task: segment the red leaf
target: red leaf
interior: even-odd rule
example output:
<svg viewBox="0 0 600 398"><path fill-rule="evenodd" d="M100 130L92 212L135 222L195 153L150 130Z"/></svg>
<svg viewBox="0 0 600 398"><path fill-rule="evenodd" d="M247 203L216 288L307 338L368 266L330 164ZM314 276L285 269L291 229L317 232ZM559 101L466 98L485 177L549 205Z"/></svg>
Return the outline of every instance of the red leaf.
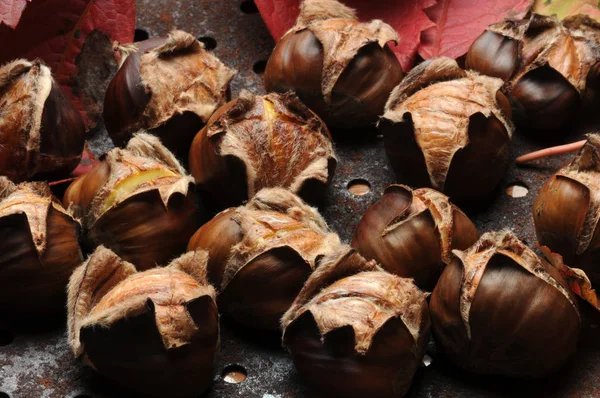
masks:
<svg viewBox="0 0 600 398"><path fill-rule="evenodd" d="M433 26L433 22L429 19L423 10L428 7L436 4L436 0L381 0L377 1L367 0L344 0L343 3L357 10L360 20L367 21L374 19L381 19L396 29L400 35L401 40L398 46L391 45L406 72L411 67L420 43L420 36L422 31ZM299 12L300 0L254 0L272 36L277 40L294 25Z"/></svg>
<svg viewBox="0 0 600 398"><path fill-rule="evenodd" d="M98 98L86 99L90 87L98 86L97 82L91 83L87 81L93 73L86 71L81 71L79 66L86 61L79 56L91 37L97 41L101 40L107 52L102 54L105 59L113 41L132 42L135 25L135 0L35 0L26 8L17 27L13 30L6 26L0 26L0 40L2 47L0 62L5 62L18 57L41 58L50 66L58 82L62 85L85 116L88 124L93 124L93 120L98 113L97 106ZM98 44L90 45L90 54L99 53ZM93 113L90 118L87 113ZM112 61L116 66L116 60Z"/></svg>
<svg viewBox="0 0 600 398"><path fill-rule="evenodd" d="M466 54L472 42L491 24L499 22L508 17L523 16L532 4L532 0L439 0L436 5L425 10L430 19L434 22L435 26L424 31L421 36L423 42L418 51L419 55L425 59L441 56L456 58Z"/></svg>
<svg viewBox="0 0 600 398"><path fill-rule="evenodd" d="M18 24L24 9L26 5L28 0L0 0L0 25L4 24L14 29Z"/></svg>

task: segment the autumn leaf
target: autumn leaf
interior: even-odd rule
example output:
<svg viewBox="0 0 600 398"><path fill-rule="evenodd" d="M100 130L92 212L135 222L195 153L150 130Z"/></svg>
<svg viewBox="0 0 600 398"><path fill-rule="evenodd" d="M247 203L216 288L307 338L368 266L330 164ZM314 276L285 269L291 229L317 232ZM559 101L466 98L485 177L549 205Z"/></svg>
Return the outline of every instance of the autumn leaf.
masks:
<svg viewBox="0 0 600 398"><path fill-rule="evenodd" d="M583 270L575 268L571 268L564 264L562 256L560 254L552 252L547 246L541 246L540 249L546 258L560 273L564 278L570 289L573 293L592 305L595 308L600 311L600 301L596 292L592 287L589 279Z"/></svg>
<svg viewBox="0 0 600 398"><path fill-rule="evenodd" d="M596 0L536 0L533 9L536 12L547 16L556 15L561 20L569 16L579 14L584 14L600 22L600 1Z"/></svg>
<svg viewBox="0 0 600 398"><path fill-rule="evenodd" d="M112 49L113 41L132 42L135 25L135 0L35 0L27 5L15 29L5 25L0 25L0 40L2 47L0 54L0 62L5 62L19 57L43 59L51 68L55 77L78 107L85 119L88 126L93 126L100 115L103 96L109 80L117 69L117 62ZM10 15L10 9L20 0L0 0L0 16Z"/></svg>
<svg viewBox="0 0 600 398"><path fill-rule="evenodd" d="M436 4L436 0L407 0L403 1L391 0L368 1L364 0L347 0L342 2L357 10L360 20L367 21L374 19L381 19L395 28L400 35L401 40L398 46L392 45L392 49L396 54L405 71L409 70L412 65L420 43L420 36L422 31L433 26L433 22L429 19L423 10ZM299 12L300 0L254 0L272 36L277 40L294 25Z"/></svg>
<svg viewBox="0 0 600 398"><path fill-rule="evenodd" d="M13 29L16 27L26 6L28 0L0 0L0 25L4 24L5 25Z"/></svg>
<svg viewBox="0 0 600 398"><path fill-rule="evenodd" d="M467 0L438 0L436 5L425 10L430 19L434 22L435 26L424 31L421 36L422 43L419 48L418 52L420 56L426 59L442 56L457 58L465 54L474 40L490 25L501 21L507 18L517 18L525 15L532 4L532 0L481 0L477 1Z"/></svg>

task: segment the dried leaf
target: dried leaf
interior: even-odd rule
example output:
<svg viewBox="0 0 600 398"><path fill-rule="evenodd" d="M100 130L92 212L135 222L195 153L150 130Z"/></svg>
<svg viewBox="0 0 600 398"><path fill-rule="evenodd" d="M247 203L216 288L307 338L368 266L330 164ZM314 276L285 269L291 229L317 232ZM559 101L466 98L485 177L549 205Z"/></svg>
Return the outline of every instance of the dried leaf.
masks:
<svg viewBox="0 0 600 398"><path fill-rule="evenodd" d="M546 258L561 274L567 282L572 292L590 304L595 308L600 311L600 301L596 292L592 287L589 279L583 270L575 268L571 268L564 264L562 255L554 253L546 246L541 246L540 249Z"/></svg>
<svg viewBox="0 0 600 398"><path fill-rule="evenodd" d="M433 22L429 19L423 10L428 7L435 5L436 0L406 0L402 1L392 0L369 1L363 0L342 0L343 3L357 10L359 19L364 22L376 19L380 19L389 24L400 34L400 41L397 47L390 43L392 49L396 54L404 70L409 70L412 65L420 43L421 31L434 26ZM266 24L273 37L277 40L294 25L299 12L299 5L302 0L255 0L257 5Z"/></svg>
<svg viewBox="0 0 600 398"><path fill-rule="evenodd" d="M561 20L569 16L579 14L584 14L600 22L600 1L596 0L536 0L533 9L537 13L550 16L555 14Z"/></svg>
<svg viewBox="0 0 600 398"><path fill-rule="evenodd" d="M135 24L135 0L36 0L26 7L15 30L5 25L0 25L0 41L2 45L0 56L0 63L19 57L43 59L50 67L55 77L78 107L86 119L86 125L93 125L101 112L98 104L102 102L104 90L118 65L112 49L112 41L132 42ZM14 21L15 6L19 0L0 0L0 20L9 25ZM10 7L13 11L7 11Z"/></svg>
<svg viewBox="0 0 600 398"><path fill-rule="evenodd" d="M465 0L438 0L436 5L425 10L430 19L434 22L435 26L424 31L421 36L422 43L418 51L419 55L425 59L443 56L457 58L465 54L474 40L491 24L501 21L506 18L518 18L524 16L531 6L532 0L483 0L479 1Z"/></svg>

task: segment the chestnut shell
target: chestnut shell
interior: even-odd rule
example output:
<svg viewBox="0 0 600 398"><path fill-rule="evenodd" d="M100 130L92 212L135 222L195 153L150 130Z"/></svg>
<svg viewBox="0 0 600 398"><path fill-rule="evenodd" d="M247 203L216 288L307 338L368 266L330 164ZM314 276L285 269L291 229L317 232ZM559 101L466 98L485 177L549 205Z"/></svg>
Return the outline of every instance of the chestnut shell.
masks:
<svg viewBox="0 0 600 398"><path fill-rule="evenodd" d="M357 227L351 246L368 259L374 259L388 272L407 278L413 278L419 288L429 291L433 290L453 249L465 250L477 241L478 235L476 228L467 216L443 195L426 188L415 190L399 185L392 185L386 189L383 196L367 210ZM437 204L423 197L428 191L435 193Z"/></svg>
<svg viewBox="0 0 600 398"><path fill-rule="evenodd" d="M322 92L323 46L309 29L289 33L278 42L266 65L265 74L265 87L267 91L286 92L293 89L300 99L326 122L328 126L343 128L356 128L365 127L376 121L378 116L382 114L384 106L391 91L400 81L403 75L401 67L395 55L386 44L383 48L376 42L368 44L361 48L344 69L333 89L330 103L326 102ZM358 23L353 20L346 23Z"/></svg>
<svg viewBox="0 0 600 398"><path fill-rule="evenodd" d="M438 347L458 366L471 372L528 378L543 377L559 369L575 353L581 322L575 299L559 272L542 259L539 264L551 279L562 287L563 292L516 262L513 257L501 248L474 269L485 267L477 288L465 281L465 261L470 261L473 266L478 259L470 259L468 252L474 248L467 250L464 260L457 258L446 267L430 299L430 310L434 336ZM470 336L463 320L461 295L465 295L470 307L465 315L470 327ZM481 247L484 251L488 243L483 243Z"/></svg>

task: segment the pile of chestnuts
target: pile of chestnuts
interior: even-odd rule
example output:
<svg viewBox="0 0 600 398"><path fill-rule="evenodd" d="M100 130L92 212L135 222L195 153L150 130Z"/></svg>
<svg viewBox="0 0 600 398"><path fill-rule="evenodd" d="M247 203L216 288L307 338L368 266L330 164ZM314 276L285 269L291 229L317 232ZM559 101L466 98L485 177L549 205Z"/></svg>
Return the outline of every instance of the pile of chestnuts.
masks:
<svg viewBox="0 0 600 398"><path fill-rule="evenodd" d="M576 351L582 320L577 297L557 267L538 255L508 229L481 235L468 215L472 202L490 200L505 175L515 123L540 131L563 128L600 85L600 25L584 15L560 20L531 13L521 20L508 20L491 26L471 45L463 70L454 59L440 58L424 61L405 74L390 47L401 39L392 27L379 20L360 22L355 11L337 0L304 0L296 24L277 43L266 65L264 95L243 91L232 100L230 84L236 73L190 34L177 29L165 37L119 46L123 60L105 94L103 117L115 148L103 154L88 172L73 180L61 199L54 196L47 181L68 177L81 160L85 129L84 120L41 61L16 60L0 68L0 313L16 318L67 316L68 343L74 356L126 392L138 396L198 397L212 386L219 349L221 323L280 342L290 354L301 380L315 393L327 396L392 398L405 396L433 338L438 352L465 372L527 378L543 377L562 368ZM538 241L588 276L592 284L600 284L600 135L590 135L580 152L544 184L532 210ZM333 142L339 132L357 129L379 131L396 181L362 215L349 246L333 231L315 206L323 206L338 164Z"/></svg>

